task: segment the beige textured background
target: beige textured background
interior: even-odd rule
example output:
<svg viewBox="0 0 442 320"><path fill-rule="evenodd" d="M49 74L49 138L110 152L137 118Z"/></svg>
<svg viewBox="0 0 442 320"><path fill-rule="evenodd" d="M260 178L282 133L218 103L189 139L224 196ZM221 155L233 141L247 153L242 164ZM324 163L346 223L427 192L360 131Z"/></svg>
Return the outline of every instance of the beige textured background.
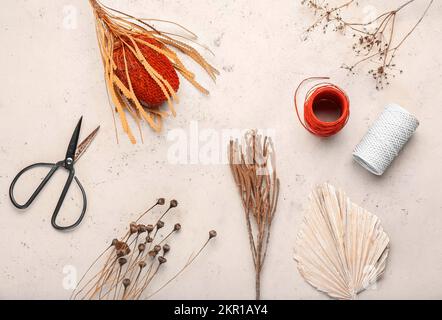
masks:
<svg viewBox="0 0 442 320"><path fill-rule="evenodd" d="M63 267L73 265L80 275L98 254L137 213L155 201L157 197L177 198L180 208L168 222L181 221L184 230L170 243L175 250L161 279L167 279L205 239L208 229L217 228L219 236L197 263L155 298L242 299L254 298L254 279L242 208L228 168L224 165L175 165L168 162L168 130L180 128L188 131L191 121L197 121L200 129L253 128L276 128L277 163L282 186L278 211L274 223L270 250L263 275L263 299L327 299L302 280L292 259L294 242L310 190L316 184L327 180L344 188L353 200L378 215L391 238L391 253L385 277L374 289L360 295L364 299L442 298L442 196L442 148L440 131L442 70L441 65L442 4L437 0L424 21L401 50L396 62L405 71L384 91L378 92L363 69L358 76L349 76L339 68L342 62L351 62L350 42L338 35L315 33L307 43L300 40L300 34L314 17L295 0L266 1L158 0L104 1L108 4L139 16L167 19L181 23L197 33L201 42L211 47L217 56L208 58L223 72L215 86L201 73L202 81L211 91L211 97L203 97L185 82L181 87L177 118L166 121L166 130L159 136L144 127L145 143L133 146L120 134L121 145L116 144L102 73L91 11L86 0L3 0L0 15L0 115L0 298L44 298L67 299L71 293L63 288ZM94 143L75 168L89 196L89 208L83 224L74 232L60 233L50 227L50 216L59 194L63 175L57 177L30 210L20 215L11 205L7 194L10 181L20 168L35 162L60 160L79 115L84 115L83 137L100 123L102 130ZM414 113L421 121L420 128L401 156L382 178L371 175L352 161L351 151L387 102L396 102ZM328 75L348 92L351 99L351 119L344 131L334 138L324 141L307 134L295 120L292 102L294 88L302 78L314 75ZM411 25L427 1L420 0L400 18ZM65 28L67 10L77 10L77 29ZM383 11L386 1L360 1L362 10L367 3ZM79 205L72 193L72 209ZM22 190L31 190L33 185L25 184ZM390 7L402 1L388 1Z"/></svg>

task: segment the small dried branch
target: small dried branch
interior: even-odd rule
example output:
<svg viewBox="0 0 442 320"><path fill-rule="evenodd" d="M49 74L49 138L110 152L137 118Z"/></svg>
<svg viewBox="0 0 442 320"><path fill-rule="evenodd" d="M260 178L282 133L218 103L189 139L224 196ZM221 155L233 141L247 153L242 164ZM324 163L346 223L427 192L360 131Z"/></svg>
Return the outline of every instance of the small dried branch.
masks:
<svg viewBox="0 0 442 320"><path fill-rule="evenodd" d="M352 5L358 5L358 1L352 0L346 2L341 5L331 6L327 1L309 0L303 0L301 3L313 9L317 18L315 22L305 31L304 38L307 38L310 33L321 26L324 34L331 26L333 31L345 33L346 31L350 31L355 41L352 47L355 54L359 59L355 62L351 64L344 64L343 68L354 74L357 67L363 63L368 62L374 63L378 67L372 68L367 72L376 80L376 88L379 90L390 83L390 76L389 72L393 72L391 77L396 77L395 72L398 71L393 60L396 56L399 49L415 30L422 21L435 0L429 0L425 9L415 24L402 37L399 41L395 41L397 32L396 22L399 14L403 9L411 5L416 0L408 0L395 9L384 12L368 22L354 22L346 20L342 15L342 10L347 9ZM399 73L404 72L399 69Z"/></svg>
<svg viewBox="0 0 442 320"><path fill-rule="evenodd" d="M165 226L163 220L170 211L179 205L176 200L172 200L168 208L154 224L143 224L139 222L157 206L165 205L165 201L162 197L157 203L141 214L136 221L131 223L127 232L120 240L114 239L111 245L105 249L86 271L71 295L71 299L92 300L137 300L145 296L147 291L165 263L167 263L166 255L170 252L171 248L169 244L165 243L173 234L181 230L181 226L178 222L161 240L157 240L161 231ZM181 274L201 253L207 246L210 240L216 237L216 230L209 231L209 237L195 256L172 278L153 294L164 288ZM100 269L94 273L94 268L99 266L99 261L103 263Z"/></svg>
<svg viewBox="0 0 442 320"><path fill-rule="evenodd" d="M271 226L276 211L280 185L276 172L274 150L272 140L268 137L263 138L254 131L248 131L244 137L243 146L237 141L230 140L229 155L230 167L241 198L244 209L245 217L256 277L256 300L260 299L260 290L261 274L265 260L270 237Z"/></svg>

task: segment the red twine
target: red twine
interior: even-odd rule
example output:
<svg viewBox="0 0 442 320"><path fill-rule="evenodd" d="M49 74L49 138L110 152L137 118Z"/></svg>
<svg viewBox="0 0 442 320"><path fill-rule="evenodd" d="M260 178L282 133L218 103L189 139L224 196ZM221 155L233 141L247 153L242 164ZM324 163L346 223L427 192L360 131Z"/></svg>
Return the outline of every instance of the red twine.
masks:
<svg viewBox="0 0 442 320"><path fill-rule="evenodd" d="M298 92L301 86L306 82L312 80L320 80L329 79L329 77L311 77L302 81L296 90L294 100L296 112L300 122L306 130L315 135L321 137L328 137L334 135L343 129L347 122L350 114L349 105L349 100L344 91L335 85L328 83L319 83L313 87L307 92L304 103L304 121L302 121L298 108L297 101ZM324 105L329 109L335 109L335 111L339 111L339 118L334 121L323 121L319 119L315 113L315 109L320 105Z"/></svg>

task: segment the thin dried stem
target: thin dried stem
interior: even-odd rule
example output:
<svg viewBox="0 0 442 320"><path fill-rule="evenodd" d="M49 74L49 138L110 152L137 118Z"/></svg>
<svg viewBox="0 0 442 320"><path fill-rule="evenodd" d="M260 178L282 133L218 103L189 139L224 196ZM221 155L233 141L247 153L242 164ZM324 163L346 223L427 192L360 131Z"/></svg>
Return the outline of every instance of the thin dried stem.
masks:
<svg viewBox="0 0 442 320"><path fill-rule="evenodd" d="M198 251L195 255L192 255L184 266L177 273L158 289L148 296L148 299L160 292L163 289L182 274L201 254L207 246L211 240L212 238L213 240L214 236L212 236L213 232L212 230L209 235L209 238L204 244Z"/></svg>

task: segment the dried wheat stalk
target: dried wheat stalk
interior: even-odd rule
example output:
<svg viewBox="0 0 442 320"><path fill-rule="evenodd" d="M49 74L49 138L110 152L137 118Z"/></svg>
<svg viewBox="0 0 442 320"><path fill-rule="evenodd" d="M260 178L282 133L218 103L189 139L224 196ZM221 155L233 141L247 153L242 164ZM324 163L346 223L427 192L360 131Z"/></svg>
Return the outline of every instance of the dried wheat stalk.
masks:
<svg viewBox="0 0 442 320"><path fill-rule="evenodd" d="M263 138L254 131L249 131L244 135L243 146L237 141L230 140L229 157L231 171L238 188L244 208L245 216L256 276L256 299L259 300L261 295L260 290L261 274L265 260L270 237L270 230L277 206L280 184L276 174L274 150L272 140L268 137Z"/></svg>

